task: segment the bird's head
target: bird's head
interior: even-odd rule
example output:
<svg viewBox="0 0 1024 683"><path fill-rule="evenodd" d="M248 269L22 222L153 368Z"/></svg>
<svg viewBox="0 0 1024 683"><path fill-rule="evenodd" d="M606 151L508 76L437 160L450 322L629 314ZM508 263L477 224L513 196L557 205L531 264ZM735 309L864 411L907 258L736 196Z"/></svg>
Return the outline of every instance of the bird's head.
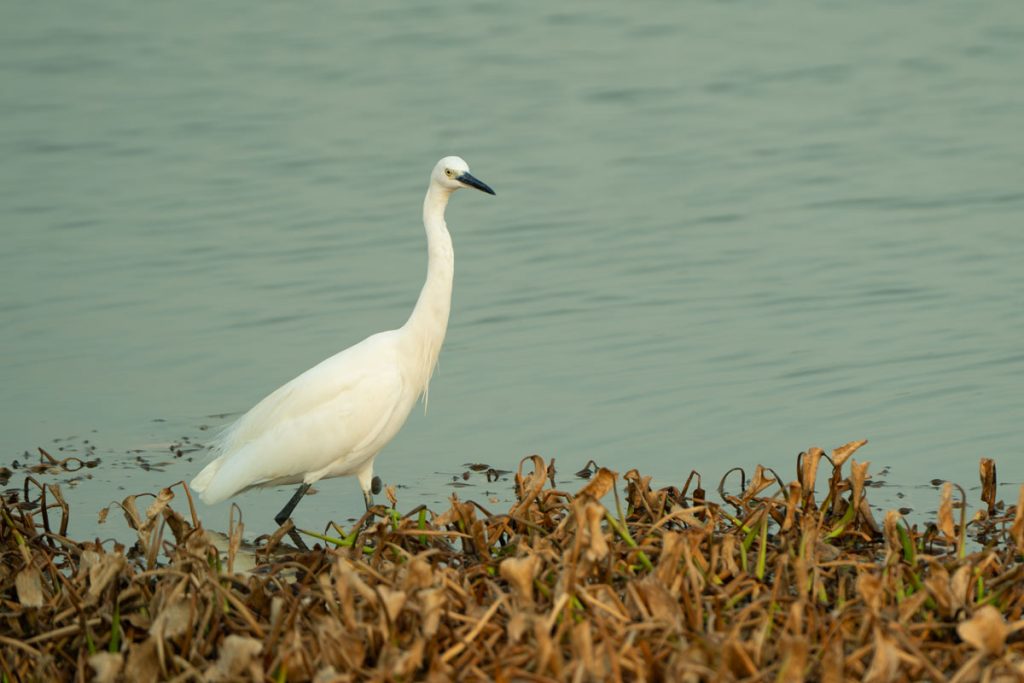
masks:
<svg viewBox="0 0 1024 683"><path fill-rule="evenodd" d="M461 158L457 156L449 156L441 159L434 168L431 177L433 182L451 192L464 187L471 187L495 196L495 193L490 187L470 174L468 164Z"/></svg>

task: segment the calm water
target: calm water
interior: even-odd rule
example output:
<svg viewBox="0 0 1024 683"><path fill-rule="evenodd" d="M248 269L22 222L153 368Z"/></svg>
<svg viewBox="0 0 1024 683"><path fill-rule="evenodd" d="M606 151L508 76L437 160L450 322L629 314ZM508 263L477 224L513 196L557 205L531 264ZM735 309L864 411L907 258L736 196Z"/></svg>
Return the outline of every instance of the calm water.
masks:
<svg viewBox="0 0 1024 683"><path fill-rule="evenodd" d="M425 274L425 244L418 213L429 170L442 154L460 154L499 195L457 194L448 214L458 256L453 319L426 418L419 409L376 465L384 481L405 486L402 503L443 501L466 461L512 468L521 456L541 452L569 474L591 458L622 471L634 465L663 483L679 483L693 467L716 479L727 467L763 462L790 476L796 451L868 437L867 457L923 511L938 495L916 486L938 476L973 484L979 456L996 457L1003 481L1023 480L1024 370L1024 6L1017 0L985 2L589 3L571 11L543 3L140 3L107 1L63 4L9 3L0 12L0 292L3 381L0 386L0 465L37 446L94 444L105 462L70 498L84 509L193 475L199 464L180 461L159 472L135 468L133 448L154 462L182 435L202 442L221 421L208 415L241 411L300 371L370 333L403 323ZM333 480L300 507L300 525L358 513L362 503L354 480ZM288 493L279 490L240 497L251 530L266 526ZM223 526L228 506L202 509L212 526ZM483 498L485 485L459 492Z"/></svg>

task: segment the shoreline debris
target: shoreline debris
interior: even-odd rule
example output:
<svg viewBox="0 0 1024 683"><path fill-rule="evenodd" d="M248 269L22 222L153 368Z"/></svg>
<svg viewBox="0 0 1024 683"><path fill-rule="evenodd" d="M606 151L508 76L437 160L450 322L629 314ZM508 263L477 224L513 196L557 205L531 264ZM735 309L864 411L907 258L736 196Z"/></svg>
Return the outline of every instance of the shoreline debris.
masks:
<svg viewBox="0 0 1024 683"><path fill-rule="evenodd" d="M99 681L214 680L527 680L822 681L1019 680L1024 669L1024 486L1015 506L995 500L995 463L981 461L983 507L969 519L963 488L944 483L936 519L920 528L892 509L878 522L867 503L870 464L853 458L862 441L828 453L816 448L801 454L793 481L762 468L725 475L714 503L694 473L681 488L651 489L650 478L632 469L621 476L594 463L589 481L576 493L554 488L549 463L535 455L523 460L515 474L515 501L502 513L452 495L449 508L437 514L421 506L405 514L378 504L348 531L332 523L311 552L297 552L280 545L287 528L260 540L252 571L235 572L245 527L233 512L225 552L218 550L197 519L184 483L156 493L128 497L108 509L122 512L137 537L133 545L67 538L69 507L56 485L40 484L28 474L24 490L38 493L32 501L0 501L0 680L92 678ZM819 466L832 467L821 497L814 491Z"/></svg>

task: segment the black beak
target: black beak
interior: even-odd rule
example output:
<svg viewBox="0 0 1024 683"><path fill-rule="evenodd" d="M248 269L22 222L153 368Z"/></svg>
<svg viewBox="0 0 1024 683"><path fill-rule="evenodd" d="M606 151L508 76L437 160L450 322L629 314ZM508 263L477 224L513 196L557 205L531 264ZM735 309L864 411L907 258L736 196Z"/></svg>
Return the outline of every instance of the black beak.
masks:
<svg viewBox="0 0 1024 683"><path fill-rule="evenodd" d="M496 195L493 189L483 182L473 176L470 173L466 172L457 177L458 181L470 187L472 187L489 194Z"/></svg>

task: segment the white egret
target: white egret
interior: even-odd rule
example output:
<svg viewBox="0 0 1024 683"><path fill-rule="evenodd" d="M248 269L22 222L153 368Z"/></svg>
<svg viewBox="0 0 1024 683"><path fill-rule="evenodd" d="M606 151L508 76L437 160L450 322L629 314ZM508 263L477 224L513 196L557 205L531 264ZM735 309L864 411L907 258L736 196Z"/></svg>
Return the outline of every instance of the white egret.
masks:
<svg viewBox="0 0 1024 683"><path fill-rule="evenodd" d="M400 328L375 334L321 362L271 393L224 431L212 448L217 455L190 483L205 503L218 503L249 488L300 483L298 490L274 519L282 525L311 485L324 478L356 475L368 510L377 481L373 476L374 458L403 426L416 400L426 393L446 332L450 311L454 263L453 248L444 213L452 192L466 186L494 195L493 189L470 174L466 161L454 155L441 159L433 169L423 205L423 219L428 245L427 277L410 317Z"/></svg>

